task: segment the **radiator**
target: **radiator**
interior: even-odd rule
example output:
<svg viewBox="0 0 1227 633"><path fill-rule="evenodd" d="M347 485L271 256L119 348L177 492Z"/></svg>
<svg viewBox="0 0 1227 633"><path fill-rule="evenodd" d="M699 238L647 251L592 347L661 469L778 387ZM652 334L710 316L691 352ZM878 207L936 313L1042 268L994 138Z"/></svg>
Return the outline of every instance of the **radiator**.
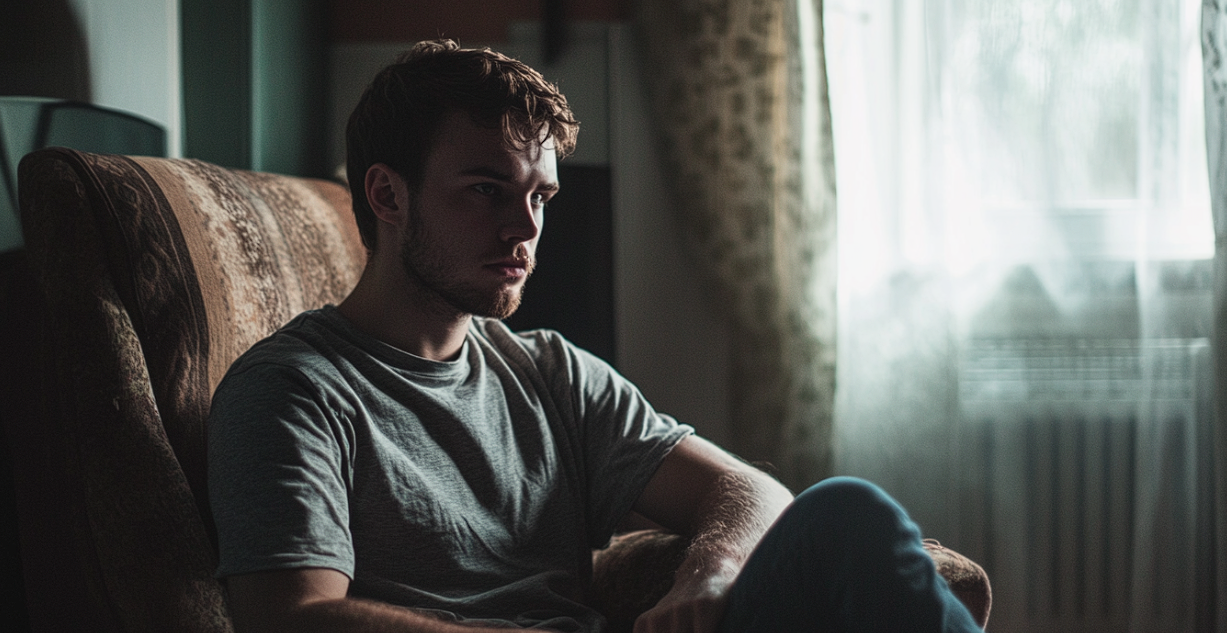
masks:
<svg viewBox="0 0 1227 633"><path fill-rule="evenodd" d="M993 631L1098 632L1135 631L1192 632L1205 617L1210 556L1205 550L1212 525L1208 511L1208 456L1212 387L1210 350L1207 339L1116 340L1094 339L1040 339L1036 340L973 340L960 359L959 517L966 518L960 540L987 569L994 585Z"/></svg>

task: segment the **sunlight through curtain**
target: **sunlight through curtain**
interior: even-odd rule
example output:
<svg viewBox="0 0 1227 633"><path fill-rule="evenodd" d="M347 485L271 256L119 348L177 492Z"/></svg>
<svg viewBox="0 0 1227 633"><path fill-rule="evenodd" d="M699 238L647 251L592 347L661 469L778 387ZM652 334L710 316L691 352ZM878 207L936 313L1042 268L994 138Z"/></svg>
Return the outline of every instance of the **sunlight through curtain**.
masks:
<svg viewBox="0 0 1227 633"><path fill-rule="evenodd" d="M1207 556L1215 570L1213 588L1215 622L1218 631L1227 630L1227 341L1224 329L1227 325L1227 211L1227 3L1220 0L1206 0L1202 8L1202 38L1205 78L1206 135L1212 209L1215 235L1214 278L1214 344L1217 423L1214 428L1212 447L1215 470L1213 503L1215 511L1214 556Z"/></svg>
<svg viewBox="0 0 1227 633"><path fill-rule="evenodd" d="M835 318L835 241L834 182L819 6L812 0L643 0L636 20L643 39L661 143L685 237L714 287L715 305L732 323L729 448L748 460L769 462L787 485L799 490L830 473L830 432L834 398Z"/></svg>
<svg viewBox="0 0 1227 633"><path fill-rule="evenodd" d="M982 563L994 582L993 631L1213 631L1215 517L1212 330L1213 242L1206 163L1198 0L1034 0L1023 2L964 0L827 0L824 18L840 202L839 345L835 440L836 472L870 477L900 498L927 532Z"/></svg>

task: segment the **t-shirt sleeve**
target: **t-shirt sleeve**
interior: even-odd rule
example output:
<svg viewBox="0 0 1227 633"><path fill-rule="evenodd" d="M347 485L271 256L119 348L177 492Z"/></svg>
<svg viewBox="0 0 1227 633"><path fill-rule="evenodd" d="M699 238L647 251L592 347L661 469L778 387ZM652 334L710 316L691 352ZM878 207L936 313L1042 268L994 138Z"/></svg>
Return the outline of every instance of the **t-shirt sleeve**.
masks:
<svg viewBox="0 0 1227 633"><path fill-rule="evenodd" d="M567 344L568 354L572 355L573 387L577 394L577 410L581 430L587 479L589 528L593 547L601 547L607 543L617 525L631 509L667 454L683 439L694 432L692 428L656 411L634 385L606 363L588 352Z"/></svg>
<svg viewBox="0 0 1227 633"><path fill-rule="evenodd" d="M321 567L335 569L353 577L354 555L348 520L347 490L351 479L349 448L352 444L347 427L326 400L323 390L299 370L268 363L236 368L222 382L215 395L210 413L208 454L209 496L217 529L219 549L218 577L264 570Z"/></svg>

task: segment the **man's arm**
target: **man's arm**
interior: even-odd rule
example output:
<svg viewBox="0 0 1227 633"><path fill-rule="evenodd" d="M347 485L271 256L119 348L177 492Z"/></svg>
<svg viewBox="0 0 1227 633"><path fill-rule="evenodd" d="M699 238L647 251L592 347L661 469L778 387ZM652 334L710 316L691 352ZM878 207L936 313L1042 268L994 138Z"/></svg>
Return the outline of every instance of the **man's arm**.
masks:
<svg viewBox="0 0 1227 633"><path fill-rule="evenodd" d="M334 632L361 631L365 633L469 633L482 630L508 630L500 627L467 625L446 622L397 606L347 597L349 578L339 571L323 568L307 568L236 575L226 578L230 610L237 632Z"/></svg>
<svg viewBox="0 0 1227 633"><path fill-rule="evenodd" d="M728 590L759 540L792 499L792 495L771 477L735 458L706 440L692 435L682 441L668 454L634 506L634 511L671 530L689 536L691 541L686 557L676 573L673 587L656 606L643 614L635 623L635 633L684 632L708 633L715 630L723 613Z"/></svg>

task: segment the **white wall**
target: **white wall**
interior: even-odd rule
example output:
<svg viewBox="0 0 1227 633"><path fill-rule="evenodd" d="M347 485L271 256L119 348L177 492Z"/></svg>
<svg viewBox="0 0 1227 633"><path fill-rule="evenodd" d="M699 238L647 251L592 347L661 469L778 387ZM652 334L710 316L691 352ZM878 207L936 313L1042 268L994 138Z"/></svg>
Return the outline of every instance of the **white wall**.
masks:
<svg viewBox="0 0 1227 633"><path fill-rule="evenodd" d="M179 0L70 0L85 36L89 59L94 104L131 112L161 125L167 130L168 150L171 156L181 156L181 96L179 42Z"/></svg>

